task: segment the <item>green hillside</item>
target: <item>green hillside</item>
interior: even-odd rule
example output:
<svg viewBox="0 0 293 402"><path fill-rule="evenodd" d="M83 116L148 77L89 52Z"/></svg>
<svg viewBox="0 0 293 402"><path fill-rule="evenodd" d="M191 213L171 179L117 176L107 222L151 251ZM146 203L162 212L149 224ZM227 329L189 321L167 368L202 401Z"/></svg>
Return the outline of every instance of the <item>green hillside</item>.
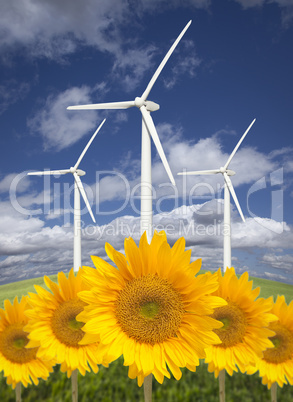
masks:
<svg viewBox="0 0 293 402"><path fill-rule="evenodd" d="M30 292L34 292L34 285L46 286L44 284L43 276L38 278L30 279L26 280L3 285L0 286L0 307L2 307L4 299L9 299L12 303L16 295L20 299L23 295L27 295L29 291ZM260 296L266 298L273 295L275 300L277 295L284 295L288 304L293 298L293 285L291 285L279 282L264 279L251 277L250 279L253 280L253 288L257 287L261 287ZM57 275L49 276L53 281L57 281Z"/></svg>
<svg viewBox="0 0 293 402"><path fill-rule="evenodd" d="M45 286L44 282L43 277L38 277L40 278L36 278L15 282L3 285L0 286L0 307L3 306L3 302L5 299L9 299L12 303L16 295L17 296L18 296L19 301L23 295L24 296L28 294L28 292L35 292L34 285L36 285ZM49 276L52 280L56 282L57 280L57 275L51 275L53 276Z"/></svg>
<svg viewBox="0 0 293 402"><path fill-rule="evenodd" d="M266 298L270 296L274 296L274 301L276 298L276 296L280 295L284 295L287 303L290 303L293 299L293 285L288 284L280 282L277 282L265 279L257 278L251 278L253 281L253 286L254 288L259 286L261 288L260 295L262 297Z"/></svg>

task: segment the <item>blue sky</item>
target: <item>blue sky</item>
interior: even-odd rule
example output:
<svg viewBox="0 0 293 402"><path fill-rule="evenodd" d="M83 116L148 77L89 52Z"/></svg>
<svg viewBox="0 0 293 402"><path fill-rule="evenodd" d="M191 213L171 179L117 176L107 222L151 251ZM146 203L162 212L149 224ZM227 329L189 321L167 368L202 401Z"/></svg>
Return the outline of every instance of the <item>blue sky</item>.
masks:
<svg viewBox="0 0 293 402"><path fill-rule="evenodd" d="M123 239L129 235L139 239L139 188L140 174L141 116L136 108L119 111L70 111L65 108L70 105L131 100L142 94L157 67L180 32L191 18L192 23L161 73L148 98L160 105L160 110L151 113L177 185L174 190L153 147L152 156L154 223L157 229L166 229L170 244L183 235L192 251L192 259L202 258L204 269L216 269L222 265L223 177L219 176L191 177L186 181L176 174L183 170L215 169L224 164L243 133L255 117L256 121L230 165L237 174L231 178L247 222L242 222L232 201L232 263L239 273L247 270L250 275L293 283L293 215L292 211L293 183L292 179L293 89L293 0L186 0L148 0L135 2L107 0L62 1L11 0L0 4L0 153L0 284L69 270L73 263L73 179L71 175L44 178L25 175L29 170L64 169L74 165L85 145L103 119L108 119L79 166L88 173L82 179L97 221L94 225L82 202L82 258L84 264L90 264L90 254L105 257L104 245L106 240L119 250L123 250Z"/></svg>

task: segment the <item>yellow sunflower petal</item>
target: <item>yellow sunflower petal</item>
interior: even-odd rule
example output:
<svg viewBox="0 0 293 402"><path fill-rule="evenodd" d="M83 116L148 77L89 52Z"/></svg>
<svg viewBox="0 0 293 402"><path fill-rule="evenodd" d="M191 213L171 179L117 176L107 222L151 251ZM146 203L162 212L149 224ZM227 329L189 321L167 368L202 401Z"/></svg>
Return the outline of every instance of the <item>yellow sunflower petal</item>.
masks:
<svg viewBox="0 0 293 402"><path fill-rule="evenodd" d="M93 367L98 363L99 356L95 357L89 351L95 346L94 339L98 345L99 340L99 336L86 334L83 330L84 323L77 320L77 316L82 313L87 303L78 298L79 293L87 292L90 287L83 279L83 269L80 269L76 274L71 269L67 277L64 273L58 273L58 283L54 283L45 277L45 282L52 293L38 286L35 287L37 294L30 297L30 309L25 312L30 320L25 328L29 332L28 336L29 340L27 347L31 347L39 346L37 356L42 359L55 359L67 373L69 377L75 369L78 369L83 376L89 369L88 363Z"/></svg>
<svg viewBox="0 0 293 402"><path fill-rule="evenodd" d="M275 317L271 313L271 300L256 299L260 289L252 289L252 281L249 281L248 273L244 273L238 280L233 267L227 269L223 276L220 271L215 274L218 278L220 286L217 291L213 293L216 296L220 296L227 301L227 305L216 308L212 316L215 319L222 322L223 326L213 331L219 336L222 343L218 345L213 345L206 349L206 362L209 363L209 371L214 371L216 378L220 371L224 369L231 375L239 368L241 372L245 372L248 367L271 345L269 338L273 333L266 328L270 322L275 321Z"/></svg>
<svg viewBox="0 0 293 402"><path fill-rule="evenodd" d="M184 251L185 243L184 239L179 239L172 248L168 244L165 232L155 233L150 244L147 241L146 233L142 236L138 247L132 238L125 239L125 256L115 250L110 245L106 245L107 254L117 266L117 269L104 263L98 258L93 258L96 268L96 274L88 268L84 269L83 277L86 282L91 283L91 289L79 293L79 297L87 305L77 318L86 324L81 329L89 336L89 340L96 335L99 340L98 353L104 363L109 363L120 356L124 355L124 365L129 366L129 378L137 378L139 386L143 383L145 377L152 373L159 382L163 382L164 377L170 378L168 367L176 379L181 378L180 367L187 367L194 371L200 359L205 357L205 348L220 342L219 337L213 331L224 325L210 316L216 308L227 305L226 301L214 293L219 287L218 278L211 274L195 276L201 265L201 259L190 263L191 250Z"/></svg>
<svg viewBox="0 0 293 402"><path fill-rule="evenodd" d="M255 360L254 366L261 376L263 384L267 384L269 389L273 383L277 382L280 387L281 387L288 382L291 384L293 383L293 317L291 313L292 302L287 306L284 296L278 296L276 302L272 307L271 311L279 320L269 323L269 330L271 330L273 334L269 338L274 347L270 347L263 352L263 356L258 356Z"/></svg>
<svg viewBox="0 0 293 402"><path fill-rule="evenodd" d="M7 383L12 385L13 389L18 383L22 383L25 387L33 382L38 385L38 378L42 378L47 379L56 361L50 361L44 362L37 357L39 343L32 342L31 349L29 346L28 332L24 331L29 319L24 314L30 306L27 302L27 297L23 297L19 303L16 297L12 305L8 300L4 302L5 309L1 311L0 317L1 321L0 334L0 366L4 372L4 376L7 377Z"/></svg>
<svg viewBox="0 0 293 402"><path fill-rule="evenodd" d="M133 271L135 270L136 275L139 276L143 275L144 269L143 262L141 258L141 254L139 249L132 238L126 238L124 244L125 252L127 260L129 264Z"/></svg>

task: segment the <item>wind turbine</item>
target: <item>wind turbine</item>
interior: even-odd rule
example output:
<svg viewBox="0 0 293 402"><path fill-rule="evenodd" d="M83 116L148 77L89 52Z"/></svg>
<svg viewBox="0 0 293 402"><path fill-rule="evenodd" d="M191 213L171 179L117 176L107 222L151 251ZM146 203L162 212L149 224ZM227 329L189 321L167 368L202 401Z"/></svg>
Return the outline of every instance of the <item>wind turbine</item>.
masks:
<svg viewBox="0 0 293 402"><path fill-rule="evenodd" d="M70 106L66 109L73 110L81 109L85 110L92 109L127 109L133 107L138 107L142 115L142 130L141 153L141 233L147 230L148 239L150 240L152 236L152 188L151 165L151 136L166 171L172 184L175 185L175 181L167 160L159 138L152 118L150 113L159 109L159 105L151 101L147 100L149 94L159 75L176 47L190 25L192 21L190 20L175 41L167 53L151 79L141 97L136 97L133 101L128 101L108 103L103 103L86 105Z"/></svg>
<svg viewBox="0 0 293 402"><path fill-rule="evenodd" d="M224 177L224 229L223 233L224 241L224 253L223 269L225 273L227 267L231 267L231 221L230 198L230 193L234 201L241 217L244 223L245 219L243 214L231 181L230 176L236 175L233 170L228 169L230 163L242 142L248 133L254 123L257 119L254 119L249 126L239 141L229 157L225 165L219 169L198 171L182 172L178 173L178 175L203 175L216 174L221 173Z"/></svg>
<svg viewBox="0 0 293 402"><path fill-rule="evenodd" d="M73 174L74 180L74 271L77 272L81 266L81 223L80 200L80 195L82 195L88 210L94 223L96 222L84 188L80 178L80 176L84 176L86 172L78 168L80 163L89 147L98 133L102 127L106 119L104 119L89 141L79 157L75 165L69 169L57 170L42 171L38 172L31 172L27 175L63 175L69 173Z"/></svg>

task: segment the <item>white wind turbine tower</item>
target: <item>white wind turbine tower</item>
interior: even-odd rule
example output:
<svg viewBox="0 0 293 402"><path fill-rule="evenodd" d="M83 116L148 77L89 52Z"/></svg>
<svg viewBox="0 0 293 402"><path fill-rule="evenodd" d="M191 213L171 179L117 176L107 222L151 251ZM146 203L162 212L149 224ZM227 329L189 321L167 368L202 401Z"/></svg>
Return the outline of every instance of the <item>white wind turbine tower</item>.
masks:
<svg viewBox="0 0 293 402"><path fill-rule="evenodd" d="M165 155L152 118L150 113L159 109L159 105L151 101L147 100L149 94L159 75L176 47L190 25L192 21L189 21L167 53L151 79L141 97L136 97L133 101L128 101L108 103L103 103L86 105L70 106L66 109L72 110L83 109L83 110L92 109L127 109L133 107L139 108L142 115L142 131L141 154L141 224L140 222L141 233L147 230L148 239L150 240L152 236L152 188L151 165L151 136L166 171L172 184L175 185L175 181Z"/></svg>
<svg viewBox="0 0 293 402"><path fill-rule="evenodd" d="M254 119L249 126L237 144L224 166L218 169L210 170L197 171L183 172L178 173L178 175L203 175L216 174L221 173L224 177L224 183L225 181L224 190L224 225L223 236L224 240L223 265L223 271L225 272L227 267L231 267L231 221L230 198L230 193L234 201L241 217L244 223L245 220L239 203L231 181L230 176L236 175L233 170L227 169L231 161L242 142L254 123L256 119Z"/></svg>
<svg viewBox="0 0 293 402"><path fill-rule="evenodd" d="M63 175L68 173L72 173L74 178L74 271L77 272L81 266L81 222L80 199L80 193L84 200L93 222L96 222L84 189L83 185L81 181L80 176L84 176L86 172L78 168L87 150L98 133L103 125L106 119L104 119L89 141L79 157L75 165L69 169L57 170L42 171L38 172L31 172L27 175Z"/></svg>

